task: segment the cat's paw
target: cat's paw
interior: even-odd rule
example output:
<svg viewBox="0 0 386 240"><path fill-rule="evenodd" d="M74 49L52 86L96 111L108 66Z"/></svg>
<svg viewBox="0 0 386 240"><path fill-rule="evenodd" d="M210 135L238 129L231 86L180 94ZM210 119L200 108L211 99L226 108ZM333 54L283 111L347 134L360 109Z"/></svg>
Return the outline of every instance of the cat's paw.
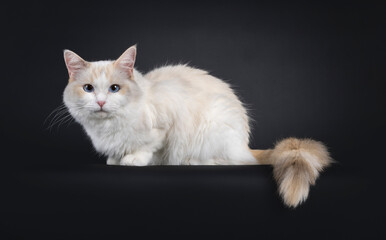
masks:
<svg viewBox="0 0 386 240"><path fill-rule="evenodd" d="M142 152L140 153L127 155L121 159L120 164L120 165L129 166L145 166L149 165L152 155L151 153L146 153Z"/></svg>
<svg viewBox="0 0 386 240"><path fill-rule="evenodd" d="M120 165L127 166L144 166L148 165L148 161L146 161L146 159L141 158L134 155L128 155L121 159Z"/></svg>
<svg viewBox="0 0 386 240"><path fill-rule="evenodd" d="M119 165L119 160L114 159L109 157L107 160L106 164L109 165Z"/></svg>

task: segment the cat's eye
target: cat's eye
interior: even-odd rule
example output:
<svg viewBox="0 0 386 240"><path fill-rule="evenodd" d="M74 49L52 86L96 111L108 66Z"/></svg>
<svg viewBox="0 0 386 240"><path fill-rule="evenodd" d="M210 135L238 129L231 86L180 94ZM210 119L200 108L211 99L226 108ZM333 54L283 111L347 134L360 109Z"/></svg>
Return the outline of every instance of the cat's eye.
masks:
<svg viewBox="0 0 386 240"><path fill-rule="evenodd" d="M94 87L90 84L85 84L83 87L84 91L87 92L93 92L94 91Z"/></svg>
<svg viewBox="0 0 386 240"><path fill-rule="evenodd" d="M116 84L114 84L110 86L109 91L113 93L118 92L120 90L120 86Z"/></svg>

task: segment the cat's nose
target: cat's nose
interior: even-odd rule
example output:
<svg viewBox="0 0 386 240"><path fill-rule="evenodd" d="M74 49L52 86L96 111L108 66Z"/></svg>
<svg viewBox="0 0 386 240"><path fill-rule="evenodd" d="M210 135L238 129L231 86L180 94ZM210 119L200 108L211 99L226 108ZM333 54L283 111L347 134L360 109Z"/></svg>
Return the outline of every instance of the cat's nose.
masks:
<svg viewBox="0 0 386 240"><path fill-rule="evenodd" d="M107 102L103 101L97 101L98 104L102 109L103 105Z"/></svg>

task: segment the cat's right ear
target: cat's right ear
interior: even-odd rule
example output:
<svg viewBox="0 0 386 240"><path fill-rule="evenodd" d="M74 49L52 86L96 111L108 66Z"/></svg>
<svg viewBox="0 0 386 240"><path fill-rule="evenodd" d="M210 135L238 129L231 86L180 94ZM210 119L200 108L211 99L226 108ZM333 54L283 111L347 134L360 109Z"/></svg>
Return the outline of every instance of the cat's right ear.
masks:
<svg viewBox="0 0 386 240"><path fill-rule="evenodd" d="M75 74L76 74L85 69L88 65L88 63L75 53L69 50L64 50L64 58L65 62L68 72L70 79L74 79Z"/></svg>

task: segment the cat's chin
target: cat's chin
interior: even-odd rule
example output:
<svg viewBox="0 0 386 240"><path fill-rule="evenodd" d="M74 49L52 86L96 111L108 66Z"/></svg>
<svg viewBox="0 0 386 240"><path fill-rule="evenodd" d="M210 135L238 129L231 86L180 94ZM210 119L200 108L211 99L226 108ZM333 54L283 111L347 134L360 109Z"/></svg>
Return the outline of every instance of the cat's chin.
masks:
<svg viewBox="0 0 386 240"><path fill-rule="evenodd" d="M99 111L95 111L90 115L94 118L102 119L107 118L108 118L112 115L109 112L101 110L97 110Z"/></svg>

